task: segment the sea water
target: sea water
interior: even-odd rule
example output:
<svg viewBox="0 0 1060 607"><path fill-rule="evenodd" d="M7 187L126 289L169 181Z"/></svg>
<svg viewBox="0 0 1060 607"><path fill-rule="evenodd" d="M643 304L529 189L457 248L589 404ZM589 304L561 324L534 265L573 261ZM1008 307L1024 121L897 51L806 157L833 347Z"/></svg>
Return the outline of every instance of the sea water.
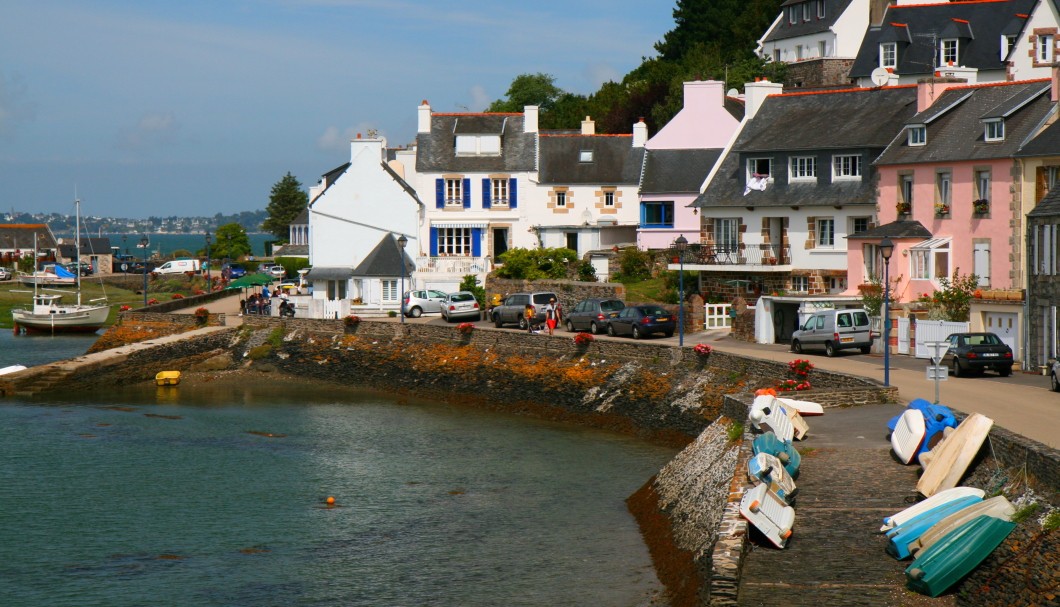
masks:
<svg viewBox="0 0 1060 607"><path fill-rule="evenodd" d="M92 394L72 387L63 398L40 401L0 400L0 606L269 605L533 605L658 605L662 591L639 531L624 502L676 452L611 433L424 401L400 401L373 394L289 385L280 380L254 379L169 387L134 386Z"/></svg>

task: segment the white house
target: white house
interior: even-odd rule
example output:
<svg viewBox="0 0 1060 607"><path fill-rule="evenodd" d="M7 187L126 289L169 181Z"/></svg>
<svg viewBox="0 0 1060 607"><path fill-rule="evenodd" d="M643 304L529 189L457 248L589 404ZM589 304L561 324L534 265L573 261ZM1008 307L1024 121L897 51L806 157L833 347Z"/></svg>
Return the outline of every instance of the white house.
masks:
<svg viewBox="0 0 1060 607"><path fill-rule="evenodd" d="M400 306L401 263L390 249L402 235L407 240L406 251L418 251L421 247L418 229L424 213L424 206L413 189L401 176L401 167L388 164L385 140L376 138L352 140L350 162L325 174L319 184L311 190L311 200L308 207L309 235L309 258L312 268L306 277L313 287L309 316L315 318L333 318L348 315L352 310L359 312L398 310ZM379 258L389 260L385 267L391 274L380 273ZM415 276L408 274L404 278L411 283ZM405 269L415 268L409 259Z"/></svg>
<svg viewBox="0 0 1060 607"><path fill-rule="evenodd" d="M777 62L793 63L810 59L831 58L852 58L856 56L869 21L870 0L787 0L782 4L781 12L758 42L757 54Z"/></svg>

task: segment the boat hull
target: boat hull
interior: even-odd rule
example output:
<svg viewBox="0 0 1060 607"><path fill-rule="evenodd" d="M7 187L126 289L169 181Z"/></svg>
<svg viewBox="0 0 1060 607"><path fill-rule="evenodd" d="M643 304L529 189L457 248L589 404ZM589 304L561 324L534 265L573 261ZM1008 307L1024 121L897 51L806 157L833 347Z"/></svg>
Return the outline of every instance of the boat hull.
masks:
<svg viewBox="0 0 1060 607"><path fill-rule="evenodd" d="M924 550L919 557L906 571L908 586L914 590L932 597L937 597L955 584L976 567L996 548L1002 543L1017 525L988 515L981 515L946 535L929 548Z"/></svg>
<svg viewBox="0 0 1060 607"><path fill-rule="evenodd" d="M68 332L94 332L105 326L110 310L108 306L96 306L94 307L80 307L60 308L53 312L46 313L23 310L12 310L12 316L15 326L29 332L49 333Z"/></svg>

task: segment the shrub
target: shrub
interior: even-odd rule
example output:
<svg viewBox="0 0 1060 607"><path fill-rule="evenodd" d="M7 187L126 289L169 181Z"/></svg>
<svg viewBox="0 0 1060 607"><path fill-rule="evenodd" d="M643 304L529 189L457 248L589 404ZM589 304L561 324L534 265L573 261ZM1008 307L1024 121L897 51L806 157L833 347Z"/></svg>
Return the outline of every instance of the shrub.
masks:
<svg viewBox="0 0 1060 607"><path fill-rule="evenodd" d="M775 389L778 392L801 391L812 389L809 381L805 380L800 381L789 379L788 380L784 380L778 383Z"/></svg>
<svg viewBox="0 0 1060 607"><path fill-rule="evenodd" d="M652 255L635 247L628 247L619 252L617 261L618 261L619 272L623 280L630 280L645 279L651 277Z"/></svg>
<svg viewBox="0 0 1060 607"><path fill-rule="evenodd" d="M809 372L815 368L813 364L808 360L804 359L796 359L789 362L788 365L789 372L796 377L804 378L808 376Z"/></svg>
<svg viewBox="0 0 1060 607"><path fill-rule="evenodd" d="M120 306L119 311L123 312L131 310L131 306L127 304L124 304Z"/></svg>
<svg viewBox="0 0 1060 607"><path fill-rule="evenodd" d="M474 295L480 307L482 309L485 305L486 296L485 289L479 285L480 282L476 276L472 275L465 275L462 280L458 288L459 291L468 291Z"/></svg>
<svg viewBox="0 0 1060 607"><path fill-rule="evenodd" d="M456 328L459 333L466 335L470 335L474 330L476 326L472 323L468 322L464 322L459 324Z"/></svg>
<svg viewBox="0 0 1060 607"><path fill-rule="evenodd" d="M578 280L584 282L596 282L597 278L596 271L591 262L585 261L578 266Z"/></svg>
<svg viewBox="0 0 1060 607"><path fill-rule="evenodd" d="M388 316L389 318L393 318L397 317L397 312L393 310L389 310L391 311L388 311Z"/></svg>
<svg viewBox="0 0 1060 607"><path fill-rule="evenodd" d="M695 345L693 349L696 354L702 357L707 357L712 353L713 349L710 345L700 343Z"/></svg>
<svg viewBox="0 0 1060 607"><path fill-rule="evenodd" d="M157 299L153 298L152 298L147 301L147 305L156 305L160 302Z"/></svg>
<svg viewBox="0 0 1060 607"><path fill-rule="evenodd" d="M184 298L183 294L178 293L174 293L171 297L171 299L175 300L179 300Z"/></svg>
<svg viewBox="0 0 1060 607"><path fill-rule="evenodd" d="M195 310L194 314L197 318L204 319L208 318L209 312L207 308L204 307L200 307Z"/></svg>
<svg viewBox="0 0 1060 607"><path fill-rule="evenodd" d="M513 248L502 254L497 260L504 264L496 270L495 274L500 278L534 280L549 279L563 279L568 277L568 273L572 265L578 262L577 253L571 249L563 248L545 248L535 249Z"/></svg>
<svg viewBox="0 0 1060 607"><path fill-rule="evenodd" d="M586 346L592 343L595 339L593 335L588 333L578 333L573 339L574 343L579 346Z"/></svg>

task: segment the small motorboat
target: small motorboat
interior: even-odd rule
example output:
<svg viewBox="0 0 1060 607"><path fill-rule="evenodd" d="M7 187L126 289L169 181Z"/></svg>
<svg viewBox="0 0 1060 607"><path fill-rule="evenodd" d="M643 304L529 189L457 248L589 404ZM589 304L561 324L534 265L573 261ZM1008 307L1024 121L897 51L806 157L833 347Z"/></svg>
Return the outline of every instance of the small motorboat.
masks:
<svg viewBox="0 0 1060 607"><path fill-rule="evenodd" d="M936 542L950 532L981 515L987 515L1004 520L1010 521L1015 513L1015 508L1005 496L998 495L974 504L944 518L922 534L919 538L910 545L910 550L916 558L920 556L921 551L928 549Z"/></svg>
<svg viewBox="0 0 1060 607"><path fill-rule="evenodd" d="M749 417L754 428L762 432L771 431L782 441L790 443L794 437L794 428L786 410L773 396L768 395L756 396L749 411Z"/></svg>
<svg viewBox="0 0 1060 607"><path fill-rule="evenodd" d="M952 531L933 544L930 548L923 550L915 562L905 570L908 586L913 590L935 598L943 593L973 570L1005 540L1015 527L1015 523L987 515L981 515Z"/></svg>
<svg viewBox="0 0 1060 607"><path fill-rule="evenodd" d="M972 413L951 432L933 449L920 455L919 460L924 467L924 471L917 483L917 491L926 497L930 497L941 490L956 487L986 440L993 424L993 420L978 413Z"/></svg>
<svg viewBox="0 0 1060 607"><path fill-rule="evenodd" d="M791 535L795 516L795 510L781 498L769 490L767 485L763 484L754 487L745 493L740 503L740 513L755 527L764 534L769 541L779 548L784 548L786 542Z"/></svg>
<svg viewBox="0 0 1060 607"><path fill-rule="evenodd" d="M898 526L924 512L950 501L969 495L976 495L981 499L985 494L984 490L971 487L956 487L938 493L899 512L883 519L884 524L881 528L880 532L886 532Z"/></svg>
<svg viewBox="0 0 1060 607"><path fill-rule="evenodd" d="M770 490L789 503L793 501L797 488L794 482L786 472L781 462L774 456L767 453L761 453L748 460L747 471L749 479L755 484L766 484Z"/></svg>
<svg viewBox="0 0 1060 607"><path fill-rule="evenodd" d="M27 366L15 364L17 365L11 365L0 369L0 375L4 375L24 370L28 367Z"/></svg>
<svg viewBox="0 0 1060 607"><path fill-rule="evenodd" d="M157 386L171 386L179 384L181 377L181 371L171 370L169 371L162 371L156 374L155 379Z"/></svg>
<svg viewBox="0 0 1060 607"><path fill-rule="evenodd" d="M932 449L944 438L945 434L958 425L952 410L943 405L933 404L924 399L919 398L913 400L908 404L906 412L913 410L920 412L924 421L924 437L916 453L917 456ZM888 429L893 433L901 421L904 412L888 421Z"/></svg>
<svg viewBox="0 0 1060 607"><path fill-rule="evenodd" d="M897 422L891 427L890 441L893 451L901 463L908 465L914 461L921 448L926 434L926 429L924 417L920 411L912 409L908 409L897 418Z"/></svg>
<svg viewBox="0 0 1060 607"><path fill-rule="evenodd" d="M912 556L911 545L924 533L940 521L950 515L981 502L982 498L978 496L965 496L941 505L922 513L910 520L887 532L889 539L886 551L897 559L902 560Z"/></svg>
<svg viewBox="0 0 1060 607"><path fill-rule="evenodd" d="M785 470L792 479L797 479L801 462L801 456L791 443L782 441L770 430L752 440L753 454L768 453L775 456L783 465Z"/></svg>

